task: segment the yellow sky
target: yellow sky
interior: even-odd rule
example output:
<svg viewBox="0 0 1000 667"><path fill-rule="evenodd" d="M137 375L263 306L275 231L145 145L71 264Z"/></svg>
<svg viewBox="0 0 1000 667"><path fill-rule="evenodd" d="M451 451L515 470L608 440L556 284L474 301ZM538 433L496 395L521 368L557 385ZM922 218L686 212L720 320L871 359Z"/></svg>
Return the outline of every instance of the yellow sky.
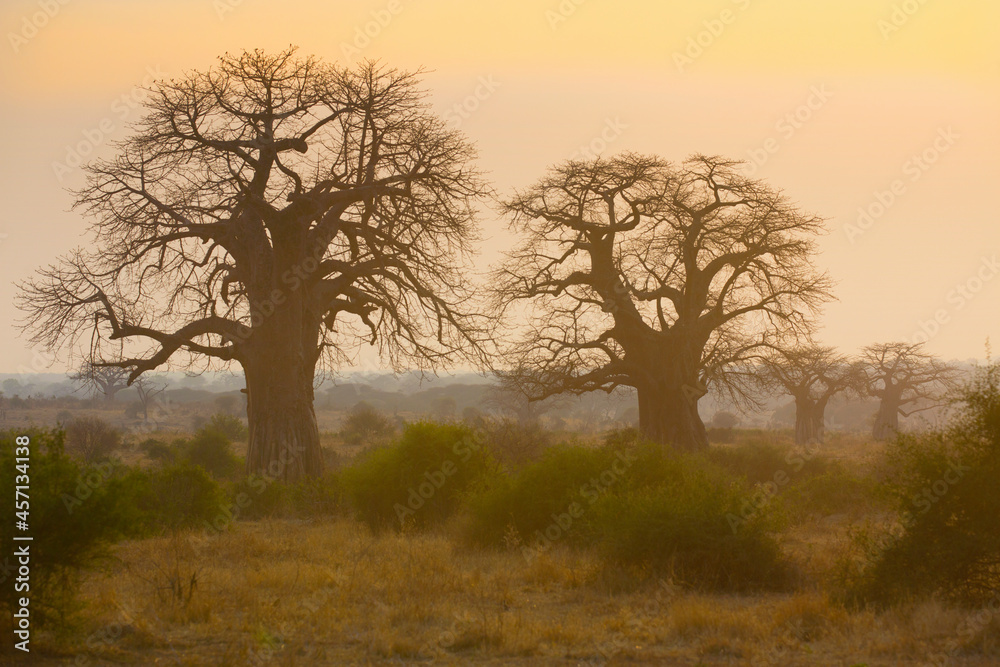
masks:
<svg viewBox="0 0 1000 667"><path fill-rule="evenodd" d="M695 151L747 158L769 145L775 150L757 172L830 221L820 263L837 278L840 301L826 309L824 339L849 351L876 340L911 338L936 311L946 308L948 322L928 343L933 352L958 359L981 355L986 335L997 334L1000 282L988 283L961 309L948 295L978 273L983 256L1000 250L1000 217L988 200L1000 177L1000 46L1000 4L993 0L720 0L703 1L511 0L502 3L449 0L322 1L318 0L5 0L0 9L4 45L0 47L0 139L8 152L0 168L0 262L4 267L0 298L4 319L14 318L10 283L83 241L81 219L67 210L71 200L64 187L79 185L79 172L57 177L52 168L103 122L112 129L93 151L105 155L138 113L123 104L151 70L174 76L211 65L220 53L248 48L281 49L291 44L329 60L376 58L407 69L425 67L435 109L449 116L488 80L495 86L460 119L501 192L529 183L548 166L592 144L612 123L624 126L607 144L606 151L639 150L678 160ZM859 214L898 179L905 179L905 193L860 237L849 233ZM958 137L916 181L906 170L911 159L934 146L937 134L950 128ZM0 372L13 370L32 356L11 329L0 329ZM818 88L831 94L792 132L786 118L809 103ZM507 242L500 221L485 220L493 257Z"/></svg>
<svg viewBox="0 0 1000 667"><path fill-rule="evenodd" d="M172 0L168 2L121 0L61 0L66 3L12 58L13 46L4 54L2 73L8 95L57 94L116 86L133 76L137 63L171 65L176 70L201 66L224 50L258 46L276 49L291 43L327 57L337 57L367 22L390 16L362 53L407 66L422 65L434 68L480 68L661 69L702 32L724 26L691 70L778 75L793 73L855 74L859 73L940 74L982 81L1000 74L996 48L1000 3L987 0L729 0L708 1L510 0L502 3L461 0L390 0L359 2L236 0ZM6 1L0 12L8 43L25 29L23 21L41 12L37 1Z"/></svg>

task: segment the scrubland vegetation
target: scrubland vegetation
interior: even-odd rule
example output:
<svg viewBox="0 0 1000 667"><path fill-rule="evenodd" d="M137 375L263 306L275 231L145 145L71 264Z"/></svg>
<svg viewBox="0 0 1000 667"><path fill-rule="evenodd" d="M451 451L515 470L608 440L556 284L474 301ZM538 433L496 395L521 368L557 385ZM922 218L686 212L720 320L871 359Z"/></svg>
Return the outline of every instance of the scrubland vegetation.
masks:
<svg viewBox="0 0 1000 667"><path fill-rule="evenodd" d="M904 434L883 447L851 433L830 432L826 443L794 447L791 432L712 429L713 446L703 453L680 453L645 441L637 431L617 430L598 438L562 435L483 420L409 423L400 433L365 447L343 443L324 477L291 484L269 476L245 476L235 440L246 439L240 420L219 414L189 437L135 439L91 418L58 430L33 431L34 612L44 630L38 651L52 664L350 664L416 662L507 664L994 664L1000 657L1000 545L998 477L1000 470L1000 368L982 368L963 393L959 415L942 431ZM11 434L3 435L3 469L13 468ZM537 445L527 456L518 443L518 432ZM0 493L12 495L10 475L0 478ZM4 586L2 604L12 605L13 588ZM3 525L3 540L9 544L13 526Z"/></svg>

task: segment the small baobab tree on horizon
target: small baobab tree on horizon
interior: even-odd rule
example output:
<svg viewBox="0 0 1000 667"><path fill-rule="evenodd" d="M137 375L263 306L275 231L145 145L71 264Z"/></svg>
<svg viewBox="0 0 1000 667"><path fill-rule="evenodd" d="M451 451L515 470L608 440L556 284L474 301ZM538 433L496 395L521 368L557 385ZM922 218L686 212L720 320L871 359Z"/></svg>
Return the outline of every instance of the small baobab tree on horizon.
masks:
<svg viewBox="0 0 1000 667"><path fill-rule="evenodd" d="M856 392L863 391L863 374L859 364L838 353L831 347L809 346L785 351L777 351L764 358L760 366L760 381L763 390L785 392L793 397L795 404L795 444L800 445L822 442L825 431L825 411L830 400L839 393L852 390Z"/></svg>
<svg viewBox="0 0 1000 667"><path fill-rule="evenodd" d="M86 185L76 193L76 204L92 221L93 247L77 251L21 285L20 302L32 342L54 348L71 345L97 364L112 347L124 346L123 356L105 364L129 369L131 380L160 367L241 367L245 375L249 432L247 472L291 481L321 473L322 459L314 408L313 380L317 370L349 362L363 345L373 345L392 369L426 369L457 357L476 358L489 336L482 319L472 314L465 270L476 235L476 205L488 189L475 167L473 146L430 110L417 76L369 62L346 68L299 56L291 49L273 55L258 51L223 56L214 68L152 85L144 114L112 157L88 165Z"/></svg>
<svg viewBox="0 0 1000 667"><path fill-rule="evenodd" d="M864 348L861 360L867 394L880 400L871 435L877 441L884 441L893 437L899 430L899 416L908 417L917 413L939 407L946 402L949 392L956 388L960 375L958 368L925 352L922 343L909 343L898 342L872 345Z"/></svg>
<svg viewBox="0 0 1000 667"><path fill-rule="evenodd" d="M128 387L129 371L121 367L104 365L100 362L94 363L88 360L83 363L79 370L69 375L70 379L95 396L99 395L109 402L113 401L118 393Z"/></svg>
<svg viewBox="0 0 1000 667"><path fill-rule="evenodd" d="M534 185L508 199L504 205L522 242L495 273L497 313L526 304L530 320L525 335L507 351L511 366L522 369L520 387L535 400L565 392L577 394L626 386L637 389L640 429L648 438L687 450L708 447L707 433L698 411L698 401L710 388L737 401L748 401L752 388L746 367L769 350L809 334L813 313L829 295L830 280L814 268L815 238L823 229L823 219L801 212L785 195L763 182L740 174L740 162L698 155L677 166L654 156L625 154L614 158L567 162L556 167Z"/></svg>

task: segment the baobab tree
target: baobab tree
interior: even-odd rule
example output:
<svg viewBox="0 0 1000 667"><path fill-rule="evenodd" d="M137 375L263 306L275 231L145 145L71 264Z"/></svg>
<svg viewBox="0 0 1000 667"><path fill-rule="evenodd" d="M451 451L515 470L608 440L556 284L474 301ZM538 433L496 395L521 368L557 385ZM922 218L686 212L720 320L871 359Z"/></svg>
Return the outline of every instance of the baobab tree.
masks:
<svg viewBox="0 0 1000 667"><path fill-rule="evenodd" d="M825 410L830 400L839 393L850 390L862 391L863 375L859 365L850 361L830 347L809 346L788 350L778 351L764 358L760 366L760 380L763 389L787 392L794 398L796 412L795 425L795 443L799 445L822 442L825 429Z"/></svg>
<svg viewBox="0 0 1000 667"><path fill-rule="evenodd" d="M482 351L487 334L476 317L465 312L469 302L464 273L476 235L475 206L487 189L473 162L472 146L429 110L417 76L367 62L350 70L299 56L291 49L273 56L258 51L221 57L217 67L153 85L144 115L112 159L93 162L75 203L93 220L94 248L76 252L22 285L20 305L27 313L32 341L54 348L76 342L96 364L105 348L124 343L126 352L111 365L130 369L130 381L162 365L205 368L238 364L245 373L249 430L247 472L294 480L321 472L322 461L313 403L313 379L316 371L350 359L363 345L372 344L392 368L417 368Z"/></svg>
<svg viewBox="0 0 1000 667"><path fill-rule="evenodd" d="M95 364L89 361L85 361L79 370L68 377L79 384L94 395L102 395L106 401L113 401L118 392L128 387L129 371L120 367Z"/></svg>
<svg viewBox="0 0 1000 667"><path fill-rule="evenodd" d="M914 344L898 342L878 344L864 348L862 358L865 384L868 394L880 400L871 435L877 442L891 439L899 429L899 416L909 417L914 414L941 406L950 390L954 389L959 378L959 369L923 351L923 343Z"/></svg>
<svg viewBox="0 0 1000 667"><path fill-rule="evenodd" d="M543 400L532 400L532 396L526 392L524 378L526 373L523 368L510 372L496 372L497 383L490 387L482 402L484 406L506 418L512 418L522 425L538 425L545 414L565 406L566 398L562 396L550 396Z"/></svg>
<svg viewBox="0 0 1000 667"><path fill-rule="evenodd" d="M812 313L828 295L830 280L813 268L814 238L824 227L821 218L803 213L777 190L739 174L740 163L716 157L695 156L677 167L654 156L627 154L615 158L568 162L555 168L533 186L506 201L505 208L523 241L496 274L498 312L522 302L531 305L526 336L508 352L516 365L527 370L520 385L536 400L562 392L581 393L627 386L637 389L640 428L650 439L688 449L707 448L707 437L697 403L709 388L745 401L750 389L745 367L767 350L810 332Z"/></svg>

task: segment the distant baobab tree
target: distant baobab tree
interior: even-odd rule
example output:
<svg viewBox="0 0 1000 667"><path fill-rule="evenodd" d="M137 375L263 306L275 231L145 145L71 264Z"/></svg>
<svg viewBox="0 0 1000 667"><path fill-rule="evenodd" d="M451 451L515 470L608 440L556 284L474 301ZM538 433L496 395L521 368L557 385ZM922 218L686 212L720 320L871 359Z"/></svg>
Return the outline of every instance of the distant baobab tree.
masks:
<svg viewBox="0 0 1000 667"><path fill-rule="evenodd" d="M113 401L118 392L128 387L129 371L121 367L101 365L100 363L95 364L89 361L85 361L77 372L70 374L69 378L94 395L101 395L107 401Z"/></svg>
<svg viewBox="0 0 1000 667"><path fill-rule="evenodd" d="M112 364L130 370L130 380L164 365L214 367L239 363L246 376L249 427L248 472L292 480L320 473L322 461L313 403L313 374L351 358L362 345L373 344L393 368L425 368L460 355L476 355L488 337L470 309L464 271L476 232L476 201L489 190L473 165L474 147L430 111L417 76L368 62L349 69L297 56L293 48L273 55L258 51L221 57L216 68L155 84L131 136L118 144L118 156L88 165L88 180L75 202L93 221L94 248L76 251L21 286L20 306L28 315L27 328L34 342L55 348L72 343L90 345L89 358L97 363L104 349L123 342L127 353Z"/></svg>
<svg viewBox="0 0 1000 667"><path fill-rule="evenodd" d="M564 407L567 402L566 397L552 395L543 400L535 400L523 389L525 372L516 370L512 372L498 372L496 375L498 382L489 388L482 402L484 406L506 418L511 418L523 425L536 425L540 423L543 416L552 411Z"/></svg>
<svg viewBox="0 0 1000 667"><path fill-rule="evenodd" d="M717 157L696 156L677 166L652 156L626 154L615 158L568 162L557 167L531 187L506 201L505 208L523 241L496 272L497 312L524 301L534 307L527 335L509 351L513 363L526 370L521 387L536 400L562 392L580 393L629 385L638 391L640 429L649 438L685 449L707 448L707 436L697 403L709 388L745 401L752 387L744 367L767 350L811 331L811 313L829 296L830 280L813 268L814 238L824 228L822 219L802 212L779 191L739 174L740 163Z"/></svg>
<svg viewBox="0 0 1000 667"><path fill-rule="evenodd" d="M955 388L959 375L957 368L923 351L923 343L914 344L897 342L872 345L863 350L862 360L867 393L880 400L871 435L877 441L889 440L899 429L899 416L908 417L916 413L941 406L950 390Z"/></svg>
<svg viewBox="0 0 1000 667"><path fill-rule="evenodd" d="M863 375L860 367L829 347L809 346L786 351L778 351L764 358L760 366L760 380L763 388L770 391L777 390L790 394L795 402L795 444L800 445L822 442L825 430L825 410L830 400L839 393L849 390L862 391Z"/></svg>
<svg viewBox="0 0 1000 667"><path fill-rule="evenodd" d="M143 413L143 423L149 423L149 409L153 406L156 398L168 388L166 384L160 385L145 376L139 376L133 383L137 393Z"/></svg>

